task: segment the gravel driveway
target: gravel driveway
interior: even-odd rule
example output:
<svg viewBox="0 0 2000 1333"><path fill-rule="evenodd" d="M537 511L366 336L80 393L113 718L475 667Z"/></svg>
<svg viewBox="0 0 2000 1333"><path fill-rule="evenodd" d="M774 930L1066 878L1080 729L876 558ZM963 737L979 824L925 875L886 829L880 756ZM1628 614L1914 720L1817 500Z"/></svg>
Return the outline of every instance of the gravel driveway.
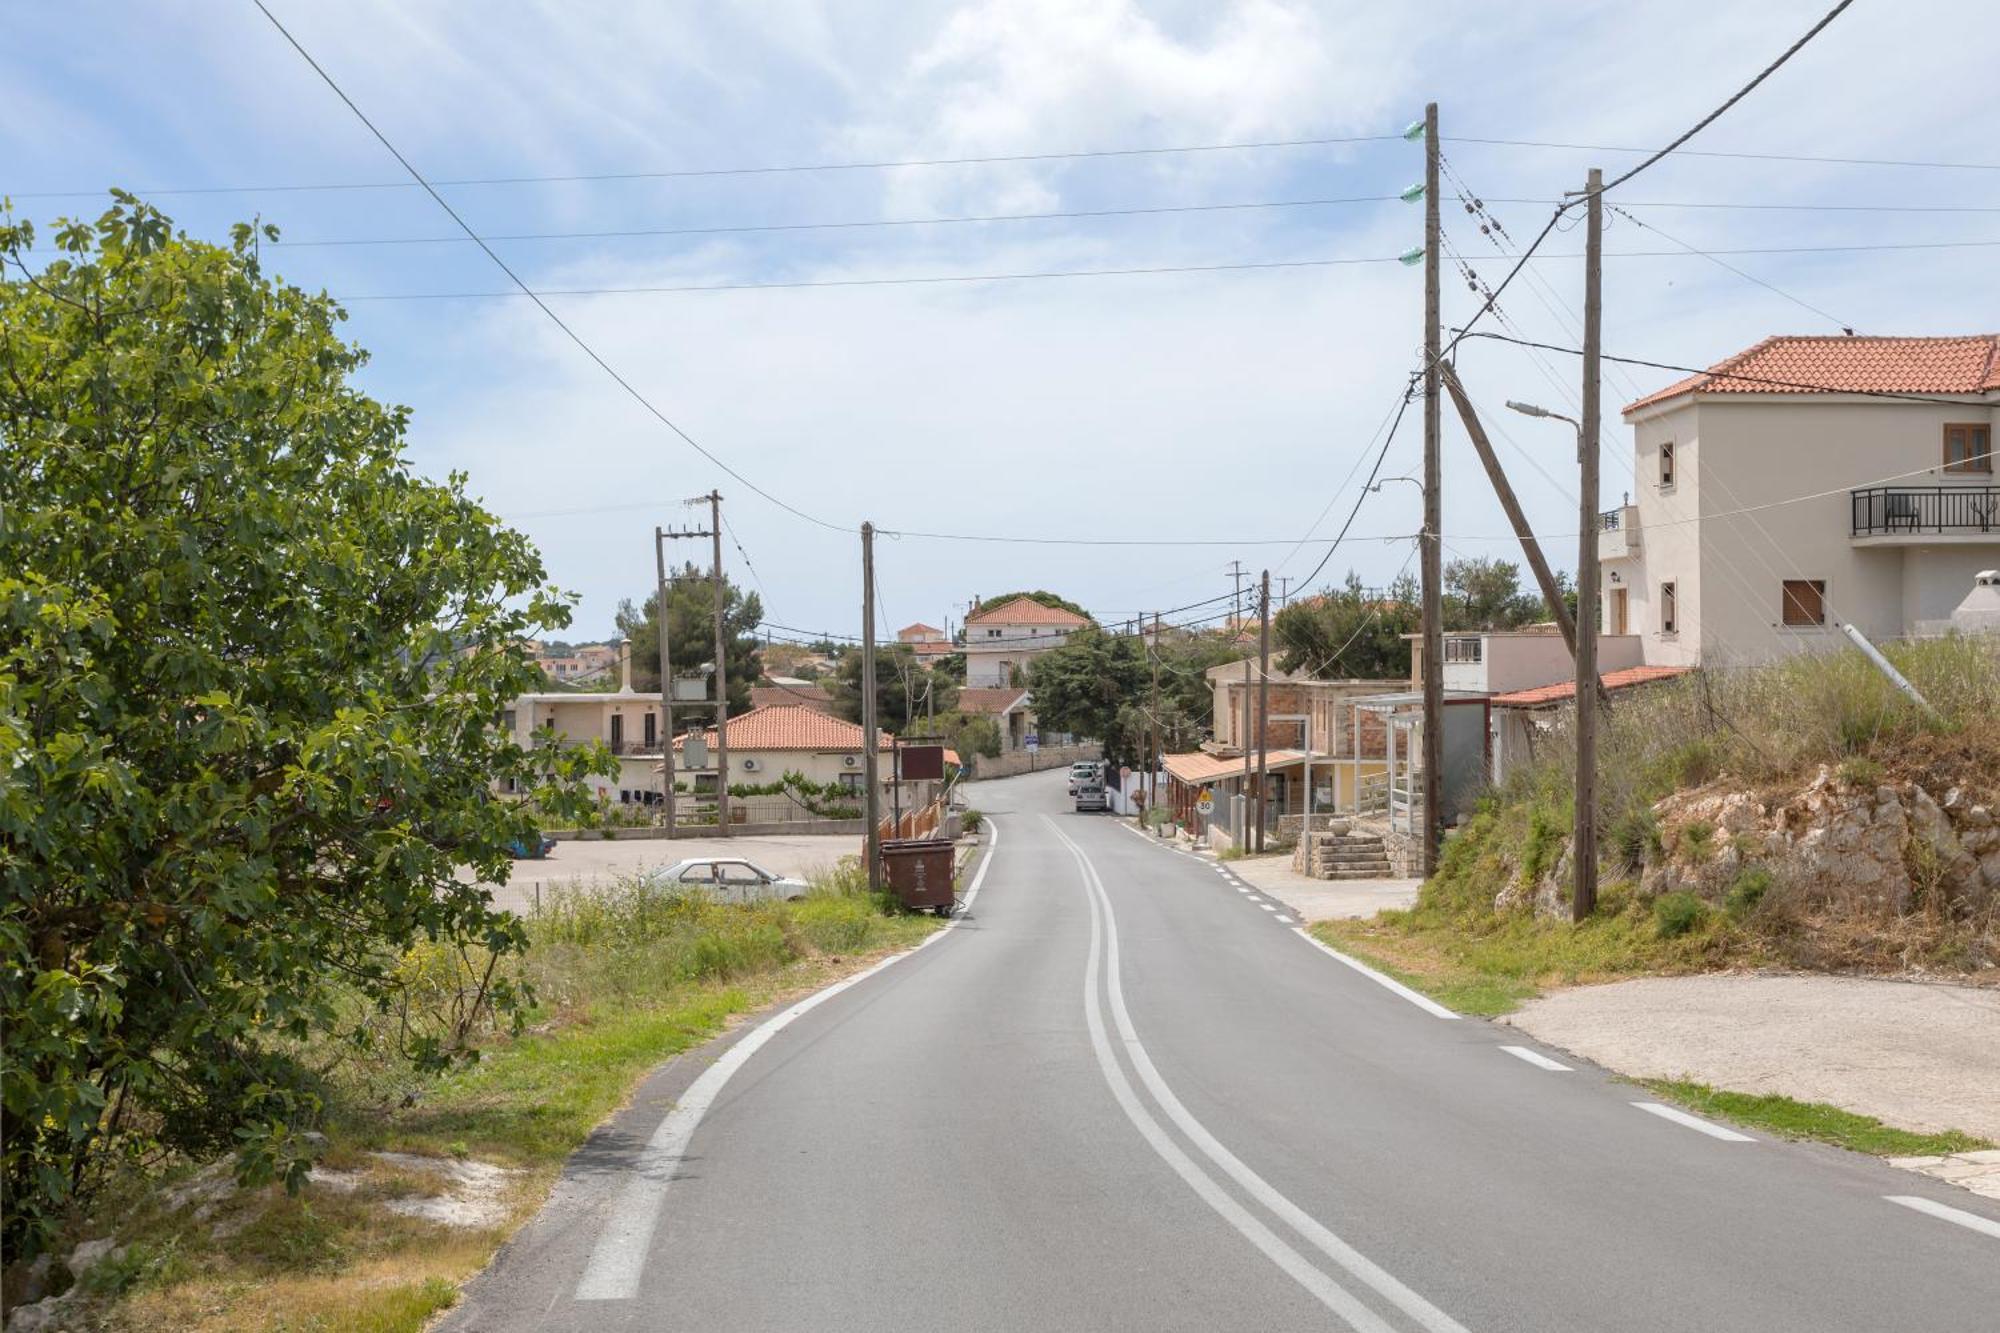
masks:
<svg viewBox="0 0 2000 1333"><path fill-rule="evenodd" d="M645 869L695 857L728 856L745 858L779 875L805 878L832 867L844 856L860 857L862 840L858 835L772 835L728 838L566 840L558 842L547 859L515 861L508 884L493 887L496 906L517 911L530 910L538 892L556 884L605 884Z"/></svg>
<svg viewBox="0 0 2000 1333"><path fill-rule="evenodd" d="M1731 1091L1780 1094L1799 1100L1824 1102L1916 1132L1959 1130L2000 1141L2000 989L1809 975L1712 975L1644 979L1572 989L1533 1000L1505 1020L1541 1040L1634 1078L1687 1078Z"/></svg>

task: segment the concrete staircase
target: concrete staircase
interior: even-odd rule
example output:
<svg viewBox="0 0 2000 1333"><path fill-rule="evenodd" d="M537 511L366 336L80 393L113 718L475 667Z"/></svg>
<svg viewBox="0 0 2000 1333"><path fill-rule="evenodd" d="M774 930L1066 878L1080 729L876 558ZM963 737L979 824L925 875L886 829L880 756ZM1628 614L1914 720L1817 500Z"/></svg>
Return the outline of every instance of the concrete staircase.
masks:
<svg viewBox="0 0 2000 1333"><path fill-rule="evenodd" d="M1393 879L1394 873L1383 839L1378 836L1352 833L1341 835L1322 833L1314 835L1310 863L1304 872L1316 878L1333 880Z"/></svg>

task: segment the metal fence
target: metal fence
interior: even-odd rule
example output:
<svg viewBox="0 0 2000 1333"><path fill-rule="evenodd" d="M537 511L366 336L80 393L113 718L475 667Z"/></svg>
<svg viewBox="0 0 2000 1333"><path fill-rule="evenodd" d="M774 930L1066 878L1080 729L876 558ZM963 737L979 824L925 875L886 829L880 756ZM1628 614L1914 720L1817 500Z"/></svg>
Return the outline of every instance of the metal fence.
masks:
<svg viewBox="0 0 2000 1333"><path fill-rule="evenodd" d="M1925 487L1889 486L1860 489L1851 492L1853 536L1869 536L1907 533L1940 535L2000 533L2000 486L1941 485Z"/></svg>

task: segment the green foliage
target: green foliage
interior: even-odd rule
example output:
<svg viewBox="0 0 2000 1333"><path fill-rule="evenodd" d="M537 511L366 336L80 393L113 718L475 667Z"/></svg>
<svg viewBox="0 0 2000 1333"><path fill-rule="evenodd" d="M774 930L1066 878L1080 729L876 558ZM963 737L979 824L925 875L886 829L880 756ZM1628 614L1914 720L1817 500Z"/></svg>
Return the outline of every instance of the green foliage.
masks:
<svg viewBox="0 0 2000 1333"><path fill-rule="evenodd" d="M1030 678L1038 720L1044 729L1097 738L1103 743L1111 763L1130 763L1139 758L1144 746L1141 730L1133 721L1132 707L1148 690L1151 678L1142 642L1137 637L1111 634L1091 625L1069 635L1063 646L1040 655L1031 663Z"/></svg>
<svg viewBox="0 0 2000 1333"><path fill-rule="evenodd" d="M998 757L1002 748L1002 738L998 722L991 716L952 710L938 715L930 729L943 738L943 743L957 752L963 761L972 761L979 757Z"/></svg>
<svg viewBox="0 0 2000 1333"><path fill-rule="evenodd" d="M1878 1156L1932 1156L1991 1149L1991 1142L1954 1129L1925 1135L1884 1125L1879 1119L1820 1103L1802 1102L1776 1094L1749 1094L1720 1090L1696 1082L1672 1080L1646 1080L1644 1085L1657 1094L1697 1112L1793 1139L1808 1139Z"/></svg>
<svg viewBox="0 0 2000 1333"><path fill-rule="evenodd" d="M729 790L732 797L788 796L809 812L822 818L835 819L862 818L861 810L854 804L855 792L837 781L822 783L815 782L796 770L787 770L776 780L763 784L731 783Z"/></svg>
<svg viewBox="0 0 2000 1333"><path fill-rule="evenodd" d="M956 706L959 677L926 666L909 645L898 643L880 646L876 655L877 724L891 734L927 730L926 718L933 712L948 712ZM845 654L826 684L836 714L850 721L862 721L862 658L859 652Z"/></svg>
<svg viewBox="0 0 2000 1333"><path fill-rule="evenodd" d="M984 820L983 812L975 808L968 808L962 812L961 825L964 831L970 833L977 833Z"/></svg>
<svg viewBox="0 0 2000 1333"><path fill-rule="evenodd" d="M265 280L250 227L223 248L176 236L167 218L123 193L95 222L58 222L50 261L26 260L32 228L0 225L0 250L23 274L0 291L0 950L0 1026L5 1032L5 1249L30 1256L104 1161L106 1146L235 1144L245 1179L302 1179L319 1093L287 1049L315 1032L368 1033L340 1013L334 987L371 1008L396 1002L401 955L420 940L506 957L526 944L520 926L470 881L507 877L509 842L536 832L531 808L487 795L510 778L540 809L587 808L582 775L611 768L601 749L522 749L494 723L507 701L541 682L517 644L569 619L532 546L465 495L462 476L438 484L414 475L402 453L408 413L370 400L349 383L365 355L337 338L334 302ZM434 1068L463 1054L463 1029L400 1032L401 1055ZM517 1010L521 991L490 972L470 1010Z"/></svg>
<svg viewBox="0 0 2000 1333"><path fill-rule="evenodd" d="M1652 902L1652 911L1656 932L1661 939L1671 939L1688 934L1701 924L1707 913L1707 907L1700 897L1691 892L1683 890L1662 894Z"/></svg>
<svg viewBox="0 0 2000 1333"><path fill-rule="evenodd" d="M1747 866L1738 872L1726 896L1726 907L1732 917L1741 918L1754 912L1763 900L1773 884L1773 877L1769 869L1761 866Z"/></svg>
<svg viewBox="0 0 2000 1333"><path fill-rule="evenodd" d="M1707 861L1714 852L1714 826L1706 821L1694 820L1683 826L1678 834L1682 853L1687 859L1698 864Z"/></svg>
<svg viewBox="0 0 2000 1333"><path fill-rule="evenodd" d="M1343 587L1323 589L1314 596L1298 599L1277 613L1272 624L1273 638L1282 652L1278 665L1286 671L1303 671L1321 678L1408 679L1411 668L1410 644L1400 636L1418 631L1420 618L1419 592L1415 579L1405 574L1387 591L1365 589L1351 570Z"/></svg>
<svg viewBox="0 0 2000 1333"><path fill-rule="evenodd" d="M995 596L980 597L979 602L982 607L991 608L1001 606L1018 598L1024 597L1048 607L1067 611L1091 620L1091 615L1082 605L1049 591L1037 589L1010 592Z"/></svg>
<svg viewBox="0 0 2000 1333"><path fill-rule="evenodd" d="M1621 868L1628 873L1637 873L1651 860L1661 859L1664 850L1657 819L1649 807L1641 806L1627 811L1612 823L1608 831L1608 840Z"/></svg>
<svg viewBox="0 0 2000 1333"><path fill-rule="evenodd" d="M1561 847L1572 831L1573 816L1547 805L1537 804L1529 809L1527 838L1522 849L1520 879L1524 888L1536 886L1554 865Z"/></svg>
<svg viewBox="0 0 2000 1333"><path fill-rule="evenodd" d="M1448 631L1505 630L1556 619L1538 590L1522 589L1519 566L1512 562L1490 558L1468 558L1449 561L1443 567L1443 607ZM1570 608L1574 612L1574 592L1566 574L1559 574L1559 585L1565 589Z"/></svg>
<svg viewBox="0 0 2000 1333"><path fill-rule="evenodd" d="M1843 760L1838 767L1837 776L1842 783L1851 788L1872 790L1882 783L1885 773L1883 766L1874 759L1861 755L1854 755Z"/></svg>
<svg viewBox="0 0 2000 1333"><path fill-rule="evenodd" d="M714 585L707 571L690 562L668 574L668 634L673 666L678 675L696 675L715 658ZM738 713L749 709L750 689L763 673L758 630L763 620L761 599L755 591L747 592L724 576L724 638L730 708ZM645 693L660 689L657 611L657 590L636 607L629 599L622 601L614 619L618 629L630 642L634 688Z"/></svg>

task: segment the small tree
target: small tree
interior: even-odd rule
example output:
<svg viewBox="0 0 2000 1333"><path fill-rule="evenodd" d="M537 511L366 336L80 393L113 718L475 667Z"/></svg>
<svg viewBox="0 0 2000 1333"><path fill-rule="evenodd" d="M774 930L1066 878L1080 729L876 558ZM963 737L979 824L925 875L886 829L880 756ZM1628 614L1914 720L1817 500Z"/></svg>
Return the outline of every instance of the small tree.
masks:
<svg viewBox="0 0 2000 1333"><path fill-rule="evenodd" d="M408 412L372 401L349 382L365 355L335 336L342 311L329 299L265 280L251 227L222 248L174 234L169 219L122 192L96 223L58 222L53 260L30 267L31 227L0 224L0 344L0 1028L4 1033L4 1244L9 1257L32 1255L93 1178L106 1144L140 1131L194 1154L235 1146L245 1179L302 1180L310 1155L300 1133L318 1109L312 1079L287 1048L395 1001L403 952L423 940L458 952L478 979L460 1027L414 1037L407 1054L431 1067L463 1054L470 1022L519 1004L496 963L525 944L520 924L471 881L507 878L510 843L535 835L533 810L489 794L502 782L561 812L585 808L579 775L603 763L589 751L523 750L498 723L507 702L541 682L518 642L569 622L533 548L466 495L460 475L438 484L413 475L402 453Z"/></svg>
<svg viewBox="0 0 2000 1333"><path fill-rule="evenodd" d="M690 563L672 573L668 588L670 650L676 672L689 676L714 661L715 647L713 581L707 572ZM751 687L762 674L762 645L756 635L763 618L761 600L755 592L746 592L724 576L724 635L730 709L739 713L748 708ZM657 692L659 685L658 590L637 607L628 599L621 603L615 622L620 633L629 640L635 689Z"/></svg>
<svg viewBox="0 0 2000 1333"><path fill-rule="evenodd" d="M1144 744L1134 720L1134 707L1148 692L1151 678L1139 638L1109 634L1093 625L1071 634L1063 645L1033 659L1028 672L1038 724L1046 729L1092 737L1102 741L1112 762L1129 762L1138 759Z"/></svg>

